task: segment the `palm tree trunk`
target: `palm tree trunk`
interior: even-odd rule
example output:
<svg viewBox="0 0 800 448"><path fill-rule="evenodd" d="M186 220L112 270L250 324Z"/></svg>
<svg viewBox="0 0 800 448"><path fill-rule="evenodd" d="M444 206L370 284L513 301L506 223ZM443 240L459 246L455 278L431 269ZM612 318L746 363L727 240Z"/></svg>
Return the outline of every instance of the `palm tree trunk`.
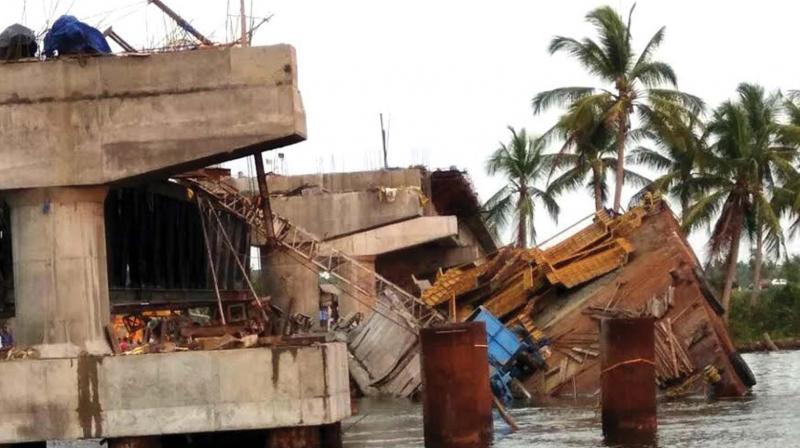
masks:
<svg viewBox="0 0 800 448"><path fill-rule="evenodd" d="M519 248L525 248L527 245L527 214L523 212L526 197L524 192L520 192L517 205L518 222L517 237L517 241L516 246Z"/></svg>
<svg viewBox="0 0 800 448"><path fill-rule="evenodd" d="M617 155L616 178L616 184L614 198L614 211L621 212L621 198L624 181L624 168L625 146L627 119L627 117L624 113L619 115L617 126Z"/></svg>
<svg viewBox="0 0 800 448"><path fill-rule="evenodd" d="M754 257L753 286L750 299L750 305L753 306L755 305L761 290L761 279L763 259L763 228L758 224L756 231L756 247Z"/></svg>
<svg viewBox="0 0 800 448"><path fill-rule="evenodd" d="M681 200L680 198L681 210L681 218L682 224L685 219L689 208L690 207L689 202L689 198L682 195Z"/></svg>
<svg viewBox="0 0 800 448"><path fill-rule="evenodd" d="M596 211L600 211L603 207L602 194L602 187L600 173L598 171L597 167L593 166L592 169L594 173L593 176L594 177L593 181L594 193L595 207Z"/></svg>
<svg viewBox="0 0 800 448"><path fill-rule="evenodd" d="M741 231L737 231L731 243L731 248L728 256L727 265L727 270L722 297L722 302L724 310L724 321L727 325L729 321L730 311L730 305L732 292L733 282L737 274L738 254L741 235Z"/></svg>

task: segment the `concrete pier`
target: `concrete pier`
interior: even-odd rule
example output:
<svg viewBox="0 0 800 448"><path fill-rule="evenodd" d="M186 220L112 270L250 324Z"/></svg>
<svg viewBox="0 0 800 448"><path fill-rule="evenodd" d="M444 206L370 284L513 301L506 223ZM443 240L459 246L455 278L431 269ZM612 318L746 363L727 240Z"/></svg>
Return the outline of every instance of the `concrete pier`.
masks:
<svg viewBox="0 0 800 448"><path fill-rule="evenodd" d="M632 318L630 319L606 319L601 322L600 336L601 346L601 393L603 434L608 442L615 443L649 443L655 439L657 424L654 331L654 318Z"/></svg>
<svg viewBox="0 0 800 448"><path fill-rule="evenodd" d="M420 330L422 349L422 368L424 391L423 409L425 446L431 448L475 448L488 447L492 440L493 425L492 408L492 394L489 381L489 367L485 324L478 322L468 322Z"/></svg>
<svg viewBox="0 0 800 448"><path fill-rule="evenodd" d="M214 351L200 351L160 354L32 360L0 362L1 393L0 398L0 443L12 443L93 438L122 438L155 435L257 430L293 427L319 427L335 424L350 415L349 379L347 373L347 352L344 343L326 343L313 346L274 349L266 348Z"/></svg>
<svg viewBox="0 0 800 448"><path fill-rule="evenodd" d="M103 330L110 319L103 201L107 190L103 187L24 189L6 193L5 197L11 208L12 243L16 297L16 335L18 345L36 348L42 357L77 357L81 352L98 355L111 353Z"/></svg>

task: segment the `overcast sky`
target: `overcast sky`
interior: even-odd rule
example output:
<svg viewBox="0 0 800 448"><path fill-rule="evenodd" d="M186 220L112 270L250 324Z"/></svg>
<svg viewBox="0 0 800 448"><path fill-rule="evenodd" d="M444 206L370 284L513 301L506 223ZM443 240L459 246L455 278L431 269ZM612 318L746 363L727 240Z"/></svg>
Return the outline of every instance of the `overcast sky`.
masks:
<svg viewBox="0 0 800 448"><path fill-rule="evenodd" d="M457 167L468 171L482 199L488 198L504 181L484 175L484 159L508 136L506 126L525 127L538 134L553 124L556 113L533 117L529 100L539 91L564 86L598 84L573 61L562 55L550 56L546 48L554 34L582 37L593 32L582 17L592 8L607 3L627 13L631 1L455 1L253 0L251 16L275 16L257 32L254 44L290 43L297 48L300 87L307 114L308 141L284 149L288 173L374 169L381 165L379 113L383 111L389 126L389 164L398 168L421 163L433 168ZM757 82L771 89L800 89L800 66L795 55L800 1L756 1L639 0L633 20L633 38L638 50L661 25L668 27L665 42L655 57L671 64L679 75L679 88L702 97L711 107L732 96L738 82ZM136 47L159 46L172 25L155 6L139 0L3 0L2 25L19 22L37 31L66 11L103 30L109 25ZM232 24L238 20L238 0L164 0L214 41L233 40ZM562 197L558 227L562 228L593 211L592 198L582 192ZM557 227L543 212L536 219L540 240L554 233ZM701 251L705 237L693 235L692 244ZM245 163L233 163L234 171L249 171Z"/></svg>

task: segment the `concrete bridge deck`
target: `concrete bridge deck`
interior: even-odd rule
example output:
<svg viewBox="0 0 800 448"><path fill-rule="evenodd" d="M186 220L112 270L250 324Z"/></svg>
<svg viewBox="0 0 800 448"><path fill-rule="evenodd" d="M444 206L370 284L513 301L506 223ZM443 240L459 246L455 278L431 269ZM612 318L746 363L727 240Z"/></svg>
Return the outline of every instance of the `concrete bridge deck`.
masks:
<svg viewBox="0 0 800 448"><path fill-rule="evenodd" d="M295 52L289 44L265 47L215 48L139 56L115 56L59 59L41 62L0 63L0 132L0 190L23 188L106 184L148 174L166 176L301 141L306 137L305 115L297 84Z"/></svg>

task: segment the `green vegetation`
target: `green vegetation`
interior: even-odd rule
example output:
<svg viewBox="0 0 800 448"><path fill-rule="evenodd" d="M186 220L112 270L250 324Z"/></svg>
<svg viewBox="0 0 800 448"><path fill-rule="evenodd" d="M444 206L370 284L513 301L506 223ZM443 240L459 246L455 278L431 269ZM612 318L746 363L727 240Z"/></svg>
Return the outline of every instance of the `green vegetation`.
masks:
<svg viewBox="0 0 800 448"><path fill-rule="evenodd" d="M594 198L596 211L602 209L607 201L609 188L607 179L610 174L615 175L618 165L616 141L616 130L607 123L602 106L597 104L586 105L581 102L571 106L568 111L559 120L554 127L543 136L545 141L554 140L559 141L562 145L554 161L554 170L559 170L560 174L548 184L552 195L557 195L580 188L582 184ZM650 183L650 180L628 169L624 169L626 183L642 187Z"/></svg>
<svg viewBox="0 0 800 448"><path fill-rule="evenodd" d="M716 109L708 126L710 142L706 151L705 163L696 177L689 182L690 190L695 196L695 202L684 215L684 229L690 231L715 221L709 242L709 253L712 258L725 257L728 270L722 292L723 307L728 310L735 276L741 238L746 234L754 243L753 302L760 290L761 269L765 242L775 254L779 254L784 241L780 220L771 202L771 192L778 180L796 178L798 174L794 166L800 141L793 133L793 126L778 122L782 109L782 101L778 92L767 95L762 87L749 84L740 84L737 101L727 101Z"/></svg>
<svg viewBox="0 0 800 448"><path fill-rule="evenodd" d="M736 331L744 337L786 319L786 327L773 327L778 337L793 329L792 299L800 290L800 278L784 288L772 288L760 298L761 281L772 260L786 260L785 242L800 232L800 92L767 92L760 84L740 83L733 98L707 113L702 99L677 90L677 77L671 66L653 57L665 36L665 27L657 30L637 54L631 39L633 7L626 18L609 6L591 10L585 18L596 30L596 38L554 37L549 46L550 54L567 53L602 84L597 87L562 87L538 93L532 101L534 115L556 106L563 108L561 116L541 138L527 140L516 150L514 141L493 154L487 166L488 174L503 173L510 183L485 204L489 224L495 228L506 226L511 216L516 216L518 246L526 245L528 232L533 236L533 198L541 198L551 215L559 213L555 198L566 192L584 187L593 196L596 210L605 207L609 194L609 174L614 173L615 186L613 210L621 211L622 184L641 188L631 201L648 191L660 192L679 203L684 232L710 229L708 269L717 280L724 308L734 313ZM742 240L750 245L752 260L743 280L739 257ZM658 174L652 181L625 166L643 166ZM532 189L532 183L546 176L548 185L542 189ZM736 284L753 286L746 293L733 291ZM519 153L522 165L502 155ZM787 229L782 228L781 219L793 221ZM776 323L761 318L773 313ZM782 266L794 266L794 261L786 261ZM517 165L526 167L524 176Z"/></svg>
<svg viewBox="0 0 800 448"><path fill-rule="evenodd" d="M729 325L732 337L737 344L762 340L765 332L769 333L773 339L794 338L800 337L800 283L794 283L786 286L769 288L763 291L756 303L751 304L749 291L741 291L733 294Z"/></svg>
<svg viewBox="0 0 800 448"><path fill-rule="evenodd" d="M542 203L555 220L559 212L559 207L549 192L536 187L534 183L545 177L552 164L553 157L543 153L544 140L529 137L524 128L518 131L509 126L512 136L507 144L501 143L499 148L491 155L486 164L486 169L490 176L501 172L508 180L508 184L495 193L487 202L484 207L486 211L485 219L490 230L496 233L498 229L507 226L512 220L516 228L516 247L527 247L530 239L535 241L536 233L533 217L537 200Z"/></svg>
<svg viewBox="0 0 800 448"><path fill-rule="evenodd" d="M554 37L549 46L550 53L566 53L576 59L585 70L607 85L602 87L563 87L538 93L533 99L532 103L535 115L554 106L566 106L572 115L578 116L599 113L601 118L600 122L614 130L617 162L615 167L616 181L613 210L621 210L621 195L625 175L624 171L625 151L631 125L631 117L634 113L644 117L658 115L658 109L687 109L698 112L705 107L700 99L674 89L677 85L677 76L669 64L653 59L653 55L664 39L665 27L660 28L650 39L638 55L633 51L632 38L632 19L634 8L630 10L627 21L611 7L607 6L591 10L585 18L597 31L597 39L588 38L578 39L561 36Z"/></svg>
<svg viewBox="0 0 800 448"><path fill-rule="evenodd" d="M740 288L732 293L729 327L732 337L737 344L763 340L763 333L768 332L773 339L800 338L800 256L795 256L779 264L769 261L764 263L762 271L765 281L777 279L786 281L787 285L770 286L763 290L755 302L751 301L754 260L738 263L735 284ZM724 285L726 269L722 261L708 267L706 271L710 283L719 290Z"/></svg>
<svg viewBox="0 0 800 448"><path fill-rule="evenodd" d="M708 165L706 159L708 153L704 137L706 130L701 117L689 110L672 109L663 110L646 122L642 130L642 140L648 141L654 148L648 147L644 142L632 150L628 159L629 163L645 166L653 170L665 173L654 180L650 188L664 192L678 201L684 215L689 209L693 196L692 182L698 174L697 167ZM632 201L638 200L638 194Z"/></svg>

